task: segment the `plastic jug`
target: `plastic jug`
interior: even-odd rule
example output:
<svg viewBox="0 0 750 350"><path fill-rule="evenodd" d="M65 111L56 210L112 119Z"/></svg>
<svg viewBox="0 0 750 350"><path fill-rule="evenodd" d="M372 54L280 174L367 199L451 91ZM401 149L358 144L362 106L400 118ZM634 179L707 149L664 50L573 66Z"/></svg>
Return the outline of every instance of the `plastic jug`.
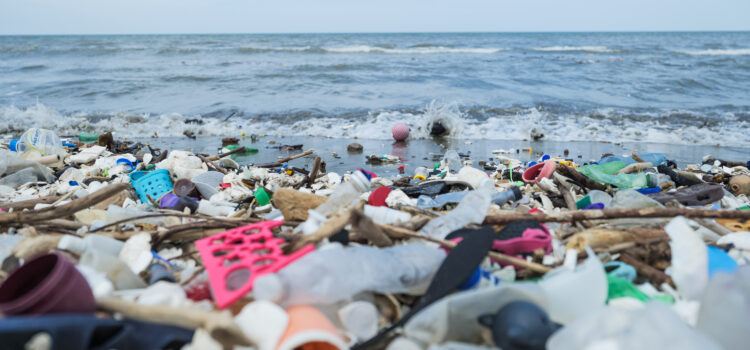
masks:
<svg viewBox="0 0 750 350"><path fill-rule="evenodd" d="M364 205L364 214L366 215L376 223L389 225L397 223L403 223L407 222L411 219L411 215L407 213L397 210L391 209L387 207L377 207L369 205Z"/></svg>
<svg viewBox="0 0 750 350"><path fill-rule="evenodd" d="M456 150L447 150L442 161L444 167L446 167L451 171L455 172L463 167L461 160Z"/></svg>

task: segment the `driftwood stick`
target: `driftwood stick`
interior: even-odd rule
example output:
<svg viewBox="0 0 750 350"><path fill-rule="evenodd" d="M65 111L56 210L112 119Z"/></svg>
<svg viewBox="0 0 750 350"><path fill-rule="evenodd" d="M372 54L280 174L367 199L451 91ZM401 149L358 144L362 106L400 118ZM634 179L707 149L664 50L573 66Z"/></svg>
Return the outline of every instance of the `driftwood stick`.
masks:
<svg viewBox="0 0 750 350"><path fill-rule="evenodd" d="M559 164L556 169L561 175L571 178L579 184L590 189L594 189L599 190L606 191L606 186L599 183L587 177L573 168L560 164Z"/></svg>
<svg viewBox="0 0 750 350"><path fill-rule="evenodd" d="M130 187L131 184L123 183L108 185L108 186L87 196L74 200L66 204L56 207L50 207L35 211L29 211L6 213L0 213L0 224L5 224L31 222L36 222L61 218L69 216L79 211L90 207L109 198L117 193Z"/></svg>
<svg viewBox="0 0 750 350"><path fill-rule="evenodd" d="M311 234L302 236L299 240L295 241L292 246L292 251L295 251L309 244L316 244L327 238L328 238L340 231L350 222L352 215L352 211L357 209L361 210L364 206L364 202L360 202L353 208L340 210L331 217L328 220L321 224L317 231L316 231Z"/></svg>
<svg viewBox="0 0 750 350"><path fill-rule="evenodd" d="M318 175L320 167L321 159L319 156L316 156L314 160L312 168L308 176L308 186L312 187L312 186L316 179Z"/></svg>
<svg viewBox="0 0 750 350"><path fill-rule="evenodd" d="M224 153L217 155L206 157L207 160L212 161L218 160L224 157L232 155L237 153L244 152L246 148L243 146L234 150Z"/></svg>
<svg viewBox="0 0 750 350"><path fill-rule="evenodd" d="M286 158L281 159L275 162L257 165L254 166L256 167L260 167L264 168L280 166L284 163L288 162L295 159L303 157L308 155L313 154L314 150L309 150L302 153Z"/></svg>
<svg viewBox="0 0 750 350"><path fill-rule="evenodd" d="M453 242L422 235L416 232L406 229L389 225L380 225L388 235L393 233L392 237L395 238L406 238L404 237L421 239L436 243L448 248L454 248L457 244ZM551 271L551 268L537 263L530 262L498 252L490 251L487 255L491 258L501 262L515 265L543 274Z"/></svg>
<svg viewBox="0 0 750 350"><path fill-rule="evenodd" d="M194 309L159 306L148 306L126 301L115 297L105 297L97 300L97 306L101 309L122 314L126 317L144 321L176 326L191 329L204 328L216 340L226 347L232 348L236 345L249 346L253 344L236 324L230 314L211 311L202 311Z"/></svg>
<svg viewBox="0 0 750 350"><path fill-rule="evenodd" d="M223 174L227 174L228 172L227 170L210 160L203 156L198 154L197 157L198 157L205 163L211 166Z"/></svg>
<svg viewBox="0 0 750 350"><path fill-rule="evenodd" d="M709 218L750 219L750 211L740 210L719 210L703 209L681 208L643 208L639 209L616 209L594 210L582 210L552 213L510 213L502 215L496 215L485 217L484 225L505 224L516 221L527 220L536 220L542 222L565 222L587 220L596 220L626 218L669 218L679 216L684 216L688 218Z"/></svg>
<svg viewBox="0 0 750 350"><path fill-rule="evenodd" d="M13 202L0 203L0 208L17 210L28 209L32 208L38 204L51 204L61 198L61 196L55 196L48 196L29 200Z"/></svg>
<svg viewBox="0 0 750 350"><path fill-rule="evenodd" d="M639 274L645 277L652 283L656 286L659 286L665 282L673 286L674 286L672 279L668 275L661 271L649 265L630 255L626 253L621 253L619 259L624 262L634 267Z"/></svg>

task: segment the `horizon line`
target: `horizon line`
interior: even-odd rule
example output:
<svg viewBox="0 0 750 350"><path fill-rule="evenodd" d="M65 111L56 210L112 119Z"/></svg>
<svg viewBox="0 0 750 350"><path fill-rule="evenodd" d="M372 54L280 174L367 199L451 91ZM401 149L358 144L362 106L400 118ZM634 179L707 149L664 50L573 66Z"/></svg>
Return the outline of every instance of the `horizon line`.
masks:
<svg viewBox="0 0 750 350"><path fill-rule="evenodd" d="M217 32L189 33L185 32L141 33L20 33L10 34L0 33L0 36L101 36L110 35L114 36L139 35L244 35L308 35L361 34L544 34L567 33L573 34L578 33L688 33L745 32L750 32L750 29L714 29L710 30L604 30L584 31L580 30L538 31L373 31L351 32Z"/></svg>

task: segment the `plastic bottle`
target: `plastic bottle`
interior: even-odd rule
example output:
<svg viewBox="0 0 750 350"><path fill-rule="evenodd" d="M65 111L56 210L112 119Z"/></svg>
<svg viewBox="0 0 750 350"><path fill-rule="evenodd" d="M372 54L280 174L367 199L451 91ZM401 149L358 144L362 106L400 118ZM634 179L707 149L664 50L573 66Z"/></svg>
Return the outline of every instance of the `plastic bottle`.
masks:
<svg viewBox="0 0 750 350"><path fill-rule="evenodd" d="M612 197L606 193L602 191L596 190L590 190L588 194L575 203L578 209L582 209L592 204L596 203L600 203L604 204L605 208L609 207L612 200Z"/></svg>
<svg viewBox="0 0 750 350"><path fill-rule="evenodd" d="M443 166L447 166L449 170L455 172L463 167L461 160L456 150L448 150L445 154L443 160L442 159Z"/></svg>
<svg viewBox="0 0 750 350"><path fill-rule="evenodd" d="M621 189L628 189L632 188L637 189L655 186L658 181L654 173L622 174L612 175L612 170L616 171L622 168L614 170L617 167L603 167L596 165L580 166L579 171L586 176L599 182L613 185ZM604 165L619 163L621 166L625 163L619 162L611 162Z"/></svg>
<svg viewBox="0 0 750 350"><path fill-rule="evenodd" d="M420 230L420 233L426 235L437 238L442 239L450 233L471 223L479 224L483 221L490 206L491 195L487 191L475 190L467 193L456 208L447 214L443 215L432 220Z"/></svg>
<svg viewBox="0 0 750 350"><path fill-rule="evenodd" d="M361 194L369 190L369 180L360 171L355 171L351 176L349 181L339 184L326 202L314 209L317 212L327 217L328 217L335 213L342 208L349 206L353 202L357 200Z"/></svg>
<svg viewBox="0 0 750 350"><path fill-rule="evenodd" d="M429 172L427 168L423 167L417 167L414 172L414 174L413 179L425 181L428 176L429 178Z"/></svg>
<svg viewBox="0 0 750 350"><path fill-rule="evenodd" d="M356 246L324 249L313 251L274 274L270 274L259 277L255 282L252 293L256 300L269 300L284 306L300 304L330 304L348 299L361 292L368 291L380 293L400 293L419 294L424 293L431 280L445 257L445 252L419 244L405 244L386 248L377 248L369 246Z"/></svg>
<svg viewBox="0 0 750 350"><path fill-rule="evenodd" d="M630 164L635 163L635 160L630 157L628 157L612 155L613 156L608 156L601 159L597 162L597 163L601 165L606 164L612 162L622 162L626 164L626 165Z"/></svg>
<svg viewBox="0 0 750 350"><path fill-rule="evenodd" d="M397 210L392 209L387 207L378 207L369 205L365 205L364 210L364 214L366 215L376 223L389 225L401 222L402 223L408 222L411 218L410 214Z"/></svg>
<svg viewBox="0 0 750 350"><path fill-rule="evenodd" d="M466 195L470 191L457 191L455 192L450 192L438 195L433 198L429 196L425 195L420 195L417 200L417 206L421 208L437 208L450 203L459 203Z"/></svg>
<svg viewBox="0 0 750 350"><path fill-rule="evenodd" d="M65 155L66 153L62 146L60 138L52 131L44 129L35 128L31 128L23 134L15 145L15 149L20 153L32 152L36 152L43 156L50 155Z"/></svg>
<svg viewBox="0 0 750 350"><path fill-rule="evenodd" d="M80 142L85 144L94 143L98 142L99 134L81 133L78 136Z"/></svg>
<svg viewBox="0 0 750 350"><path fill-rule="evenodd" d="M120 253L124 245L124 242L108 237L96 234L89 234L81 238L71 235L64 235L58 243L58 248L61 249L73 251L79 253L83 253L90 250L94 250L116 256Z"/></svg>
<svg viewBox="0 0 750 350"><path fill-rule="evenodd" d="M515 201L520 199L524 196L517 186L513 186L508 190L496 193L492 195L491 200L494 203L501 206L510 201Z"/></svg>
<svg viewBox="0 0 750 350"><path fill-rule="evenodd" d="M652 163L655 167L659 165L666 164L666 158L665 154L661 153L645 153L647 154L643 154L639 155L640 158L646 162L648 162Z"/></svg>

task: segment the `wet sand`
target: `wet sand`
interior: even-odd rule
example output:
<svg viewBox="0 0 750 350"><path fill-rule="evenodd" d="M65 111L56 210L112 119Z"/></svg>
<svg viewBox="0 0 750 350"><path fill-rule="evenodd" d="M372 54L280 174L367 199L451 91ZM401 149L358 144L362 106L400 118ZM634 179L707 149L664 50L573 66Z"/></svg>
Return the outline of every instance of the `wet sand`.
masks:
<svg viewBox="0 0 750 350"><path fill-rule="evenodd" d="M398 174L398 166L404 165L406 174L412 174L414 169L419 166L430 166L440 159L442 154L449 149L455 149L460 153L470 155L475 167L479 160L489 160L493 158L492 151L498 149L516 149L533 148L531 153L522 151L506 155L523 161L536 160L544 154L572 159L578 163L590 162L601 158L602 154L630 155L634 150L639 153L658 152L665 153L668 159L673 160L681 167L691 163L700 163L703 156L708 155L721 159L744 162L750 159L750 148L682 145L646 143L560 142L553 141L475 140L441 139L435 140L410 140L406 142L395 142L391 140L351 139L311 137L263 137L254 142L248 136L240 140L240 145L257 148L259 152L253 155L236 159L241 165L266 163L303 152L298 150L289 151L279 150L278 146L285 145L303 144L303 150L313 149L327 164L326 170L341 173L358 168L370 170L381 176L390 176ZM217 154L221 146L221 137L200 137L194 140L185 137L165 138L155 138L133 139L133 141L149 142L152 146L166 149L187 150L198 153ZM403 159L403 163L385 163L381 165L366 164L366 156L373 155L393 154ZM310 156L297 159L290 162L292 166L310 169L314 156ZM347 153L347 145L354 142L363 145L363 153ZM568 156L563 155L565 149L569 150ZM337 153L337 158L333 157L333 152Z"/></svg>

